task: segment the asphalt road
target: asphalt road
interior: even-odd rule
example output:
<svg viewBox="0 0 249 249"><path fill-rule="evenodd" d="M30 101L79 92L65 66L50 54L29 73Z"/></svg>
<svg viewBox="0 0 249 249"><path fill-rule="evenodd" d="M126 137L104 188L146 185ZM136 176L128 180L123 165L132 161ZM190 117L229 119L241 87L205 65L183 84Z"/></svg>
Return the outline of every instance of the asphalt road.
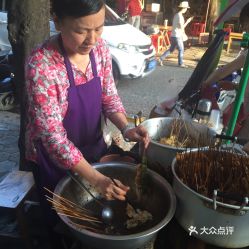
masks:
<svg viewBox="0 0 249 249"><path fill-rule="evenodd" d="M142 110L143 116L148 117L151 109L158 103L159 103L167 97L171 96L175 96L181 89L185 84L191 75L194 69L186 68L181 68L177 66L162 66L164 67L157 66L157 68L149 75L143 78L133 79L124 79L120 81L117 87L120 96L128 114L134 114Z"/></svg>

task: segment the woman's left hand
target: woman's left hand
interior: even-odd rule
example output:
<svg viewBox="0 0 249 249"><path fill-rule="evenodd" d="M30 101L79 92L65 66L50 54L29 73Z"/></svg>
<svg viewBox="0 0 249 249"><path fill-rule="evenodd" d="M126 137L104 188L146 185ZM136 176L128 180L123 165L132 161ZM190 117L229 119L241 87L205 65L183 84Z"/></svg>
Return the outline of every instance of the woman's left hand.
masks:
<svg viewBox="0 0 249 249"><path fill-rule="evenodd" d="M150 141L150 139L147 130L141 125L138 126L130 129L125 132L124 137L130 140L131 141L137 142L141 142L143 143L145 148L147 148Z"/></svg>

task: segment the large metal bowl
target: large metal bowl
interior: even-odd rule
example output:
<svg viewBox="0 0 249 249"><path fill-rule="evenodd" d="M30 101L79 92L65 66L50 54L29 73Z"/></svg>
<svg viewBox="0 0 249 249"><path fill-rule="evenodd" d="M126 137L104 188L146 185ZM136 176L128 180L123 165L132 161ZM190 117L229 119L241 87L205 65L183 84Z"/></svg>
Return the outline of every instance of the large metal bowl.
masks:
<svg viewBox="0 0 249 249"><path fill-rule="evenodd" d="M180 225L189 233L192 227L195 231L191 235L210 244L221 247L230 248L240 248L249 246L249 206L240 206L228 204L218 201L214 204L215 200L209 198L194 191L181 181L176 172L177 166L177 162L175 158L172 163L172 170L174 178L173 181L173 186L177 199L176 218Z"/></svg>
<svg viewBox="0 0 249 249"><path fill-rule="evenodd" d="M177 147L166 145L159 143L160 138L167 137L170 135L172 124L175 119L178 122L184 123L187 128L190 135L197 138L201 136L203 142L205 139L206 143L202 147L208 146L212 141L215 135L215 131L211 129L206 126L190 120L177 119L170 117L165 117L163 118L155 118L149 119L141 123L147 130L151 139L148 147L146 151L146 155L150 168L151 168L165 177L169 180L171 180L171 164L177 152L181 152L186 151L187 148ZM189 149L196 149L199 145L197 144Z"/></svg>
<svg viewBox="0 0 249 249"><path fill-rule="evenodd" d="M172 218L175 212L176 205L176 201L174 193L168 182L162 177L156 173L148 169L149 183L148 181L150 194L147 196L143 196L141 206L145 206L147 210L157 217L159 221L151 227L143 231L134 234L126 235L108 235L97 233L95 233L85 229L81 229L77 226L73 225L68 217L58 214L61 219L68 225L76 236L81 240L83 244L90 246L92 248L103 249L101 248L116 249L129 249L140 248L153 239L154 239L158 231L166 225ZM115 162L110 163L100 163L93 165L96 169L106 175L120 180L131 188L130 193L131 196L135 194L135 185L134 181L136 172L136 168L134 164ZM65 176L58 184L55 190L55 194L61 196L74 202L84 206L92 200L91 196L78 187L72 180ZM91 192L98 197L98 193L94 188L90 188ZM55 195L53 199L57 199Z"/></svg>

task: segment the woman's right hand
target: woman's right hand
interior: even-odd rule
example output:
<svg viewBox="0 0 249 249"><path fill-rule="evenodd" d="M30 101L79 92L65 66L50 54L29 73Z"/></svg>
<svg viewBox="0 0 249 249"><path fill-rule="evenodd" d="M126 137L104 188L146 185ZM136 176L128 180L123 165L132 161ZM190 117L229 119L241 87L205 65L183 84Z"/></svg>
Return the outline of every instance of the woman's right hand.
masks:
<svg viewBox="0 0 249 249"><path fill-rule="evenodd" d="M190 17L187 19L187 21L188 23L192 21L194 18L194 16Z"/></svg>
<svg viewBox="0 0 249 249"><path fill-rule="evenodd" d="M114 179L116 183L116 186L110 178L101 174L100 174L97 180L96 181L95 186L105 199L110 200L118 199L119 200L124 201L126 198L127 191L130 189L129 187L124 185L123 183L116 179Z"/></svg>
<svg viewBox="0 0 249 249"><path fill-rule="evenodd" d="M99 193L101 193L104 198L108 200L118 199L121 200L125 200L125 197L127 192L130 188L121 183L120 181L115 179L115 183L116 182L118 186L115 186L115 185L110 178L104 175L97 170L93 167L83 158L82 159L77 165L76 165L72 168L73 172L75 172L85 179L93 186L97 189Z"/></svg>

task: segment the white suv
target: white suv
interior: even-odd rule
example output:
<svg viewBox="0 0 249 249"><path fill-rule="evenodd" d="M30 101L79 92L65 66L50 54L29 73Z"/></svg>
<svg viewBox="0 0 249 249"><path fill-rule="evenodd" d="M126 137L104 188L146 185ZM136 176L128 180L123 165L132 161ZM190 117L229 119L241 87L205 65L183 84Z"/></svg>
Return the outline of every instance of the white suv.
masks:
<svg viewBox="0 0 249 249"><path fill-rule="evenodd" d="M105 24L102 36L107 42L109 46L112 55L113 67L113 73L116 84L121 77L129 77L133 78L142 77L152 72L156 68L155 51L150 38L142 32L122 20L110 7L106 6L106 13ZM5 50L10 50L11 48L10 44L8 40L7 19L7 12L0 12L0 49ZM56 33L54 23L50 20L50 34L52 35Z"/></svg>
<svg viewBox="0 0 249 249"><path fill-rule="evenodd" d="M113 70L114 78L118 79L123 76L134 78L144 76L152 72L156 68L155 51L154 46L152 45L150 37L144 34L144 33L123 21L111 8L107 7L106 10L106 16L104 30L102 36L108 43L109 45L113 60Z"/></svg>

